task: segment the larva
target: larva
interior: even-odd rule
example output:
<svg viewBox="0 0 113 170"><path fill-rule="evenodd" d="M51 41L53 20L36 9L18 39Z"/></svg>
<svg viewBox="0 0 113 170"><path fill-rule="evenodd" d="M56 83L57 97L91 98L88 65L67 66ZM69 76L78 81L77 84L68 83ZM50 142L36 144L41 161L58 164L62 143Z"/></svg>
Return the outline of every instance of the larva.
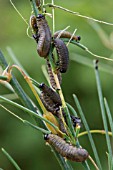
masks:
<svg viewBox="0 0 113 170"><path fill-rule="evenodd" d="M70 115L72 123L73 123L73 127L77 127L75 126L78 125L81 127L81 119L80 118L73 115ZM62 113L66 123L67 123L66 116L66 112L65 114L64 109L62 109Z"/></svg>
<svg viewBox="0 0 113 170"><path fill-rule="evenodd" d="M54 75L53 75L51 66L48 60L47 61L47 70L49 77L51 85L54 89L57 89L56 83L54 77ZM61 73L58 71L57 70L57 74L60 85L62 81Z"/></svg>
<svg viewBox="0 0 113 170"><path fill-rule="evenodd" d="M35 15L31 15L30 18L30 25L34 32L37 33L38 31L37 23Z"/></svg>
<svg viewBox="0 0 113 170"><path fill-rule="evenodd" d="M70 39L72 37L72 40L79 41L81 40L81 37L80 36L75 36L74 34L73 37L72 37L72 34L70 32L67 31L60 30L54 33L54 35L53 35L54 38L57 38L59 34L61 33L60 38L69 38ZM61 32L62 32L62 33Z"/></svg>
<svg viewBox="0 0 113 170"><path fill-rule="evenodd" d="M78 117L74 117L76 116L71 115L71 119L73 123L73 125L75 128L78 124L81 128L81 119Z"/></svg>
<svg viewBox="0 0 113 170"><path fill-rule="evenodd" d="M38 30L39 40L38 39L37 51L40 57L42 57L46 58L49 52L51 43L51 33L47 22L43 14L38 14L37 18L36 16Z"/></svg>
<svg viewBox="0 0 113 170"><path fill-rule="evenodd" d="M59 106L63 105L62 104L59 94L57 93L49 87L47 86L43 83L40 85L40 87L42 91L40 97L43 103L47 110L53 113L54 113L58 112L56 111L59 110Z"/></svg>
<svg viewBox="0 0 113 170"><path fill-rule="evenodd" d="M65 73L67 71L69 63L69 54L68 49L65 44L61 39L59 39L57 38L53 40L53 42L55 46L57 53L58 57L58 61L59 69L61 73Z"/></svg>
<svg viewBox="0 0 113 170"><path fill-rule="evenodd" d="M33 33L33 38L36 40L37 44L39 39L38 30L37 23L35 15L31 15L30 20L30 26L33 30L34 34Z"/></svg>
<svg viewBox="0 0 113 170"><path fill-rule="evenodd" d="M56 114L59 109L59 106L53 102L51 98L49 98L51 97L46 94L47 93L41 92L40 97L47 111L52 112L50 113Z"/></svg>
<svg viewBox="0 0 113 170"><path fill-rule="evenodd" d="M57 116L58 117L60 130L64 133L66 133L66 128L63 121L64 117L62 120L61 114L58 110L57 113L56 117Z"/></svg>
<svg viewBox="0 0 113 170"><path fill-rule="evenodd" d="M61 157L64 157L68 159L69 160L77 162L81 162L85 161L88 157L89 154L88 154L87 150L86 150L82 148L78 148L66 142L65 140L58 136L53 134L49 134L44 137L44 138L50 145L54 147L57 152L63 156Z"/></svg>

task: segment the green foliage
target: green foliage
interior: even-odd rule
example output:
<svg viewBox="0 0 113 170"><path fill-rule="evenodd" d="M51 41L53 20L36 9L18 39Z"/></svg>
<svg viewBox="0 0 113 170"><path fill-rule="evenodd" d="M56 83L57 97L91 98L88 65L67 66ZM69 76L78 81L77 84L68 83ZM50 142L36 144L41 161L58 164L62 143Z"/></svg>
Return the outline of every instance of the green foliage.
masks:
<svg viewBox="0 0 113 170"><path fill-rule="evenodd" d="M101 169L107 169L107 156L108 160L109 170L112 170L112 151L108 134L109 126L110 124L110 129L113 133L112 113L113 108L112 101L112 72L113 62L100 59L99 65L99 69L106 72L100 72L100 75L102 84L102 88L98 89L100 105L99 104L95 83L93 62L92 61L95 57L91 58L92 56L85 51L76 46L69 44L69 45L70 59L71 59L69 71L63 77L63 82L62 87L65 99L71 105L67 105L70 111L75 114L79 114L83 122L83 128L80 130L84 131L84 127L88 132L89 142L85 136L79 139L81 145L88 150L91 156L96 160L97 166ZM22 169L34 170L38 168L42 170L45 169L59 169L59 166L51 153L47 149L42 142L42 136L31 128L28 129L29 126L42 131L34 124L34 120L30 123L31 119L29 116L27 123L22 111L19 110L8 105L9 110L13 110L16 114L23 117L24 123L28 125L28 127L26 128L13 119L12 120L5 111L0 108L1 139L0 146L6 148L17 161ZM41 72L41 65L46 63L36 55L36 44L27 36L26 31L27 27L25 24L12 7L9 1L2 1L0 9L1 16L1 48L7 58L7 60L10 64L16 61L12 60L9 53L5 49L9 44L17 56L17 60L19 60L32 78L37 80L40 82L45 82L44 76ZM69 25L70 25L69 31L73 32L76 27L77 29L76 35L80 34L82 38L81 43L88 47L92 51L96 54L109 57L112 56L112 46L108 45L112 43L112 26L103 25L91 24L84 19L68 13L59 9L55 9L55 30L63 29ZM76 11L88 16L92 16L98 19L110 22L112 21L112 11L111 13L112 2L106 1L89 2L88 0L71 1L65 0L65 2L57 2L57 4L71 10ZM17 74L17 78L20 84L23 88L19 96L22 100L23 105L36 113L35 105L36 101L33 97L33 104L29 99L29 97L25 95L26 92L32 98L31 93L27 92L25 83L21 79ZM31 10L28 1L20 1L18 2L14 2L16 6L25 18L29 18ZM93 139L90 133L90 129L105 129L106 135L106 139L101 136L94 134ZM13 166L7 163L7 160L1 156L0 165L4 169L13 169ZM104 105L102 93L99 93L103 88L103 93L109 101L109 106L105 99L105 106L108 118L108 124L107 121L105 110L103 112ZM76 108L72 95L73 93L78 95L81 105L76 97L76 102L78 113L72 108ZM11 92L4 87L4 86L0 85L1 91L0 96ZM13 79L12 86L16 89L18 95L18 84L16 79ZM57 158L60 162L63 168L65 161L61 157L57 155ZM72 164L72 166L79 170L84 167L79 164ZM49 24L52 30L52 25L51 18L47 17ZM92 170L95 169L92 164L88 161L89 166ZM71 167L67 162L64 169L68 169ZM100 77L97 81L97 87L99 88ZM47 8L47 12L51 13L51 9ZM87 163L83 165L88 169ZM91 25L96 31L96 32L89 26ZM85 114L80 108L82 106ZM103 142L103 141L107 141L107 145ZM50 132L45 130L46 134ZM51 2L44 0L48 3L52 3ZM110 43L106 45L106 41ZM101 108L101 115L99 106ZM23 93L25 97L22 97ZM102 119L100 118L102 113ZM25 156L27 160L24 160ZM91 150L92 146L93 153ZM8 65L6 64L4 68ZM50 161L50 156L52 160Z"/></svg>

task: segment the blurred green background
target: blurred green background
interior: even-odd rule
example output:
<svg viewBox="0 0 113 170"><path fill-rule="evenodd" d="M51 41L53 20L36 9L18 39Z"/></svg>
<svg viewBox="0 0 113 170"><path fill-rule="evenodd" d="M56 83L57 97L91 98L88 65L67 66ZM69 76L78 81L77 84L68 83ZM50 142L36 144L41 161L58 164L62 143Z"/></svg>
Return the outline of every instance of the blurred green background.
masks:
<svg viewBox="0 0 113 170"><path fill-rule="evenodd" d="M25 126L6 111L0 108L0 148L3 147L8 151L17 162L23 170L46 170L44 169L52 170L56 170L60 169L60 167L49 147L45 145L42 134L30 128ZM47 82L42 72L41 67L46 61L38 56L36 50L36 45L35 41L29 38L26 33L27 26L20 17L14 9L8 0L0 0L0 46L2 51L6 57L7 61L11 64L13 63L6 49L7 46L11 47L16 56L31 77L35 79L39 82ZM95 78L94 69L85 66L73 61L70 61L69 69L67 73L63 75L62 89L66 100L69 103L76 109L73 99L72 94L75 93L78 97L80 102L89 125L91 129L103 129L103 125L101 117L96 85ZM88 47L92 51L97 54L108 57L112 56L112 48L111 50L104 46L102 42L97 34L92 27L88 24L87 20L65 12L58 9L55 10L55 29L58 30L63 29L70 24L69 32L73 32L76 27L77 30L76 35L80 35L82 39L81 38L81 43ZM109 0L108 1L104 0L69 0L71 1L65 0L55 0L55 3L71 10L80 12L81 14L93 17L102 20L113 23L113 1ZM104 95L107 99L112 113L113 110L113 95L112 91L113 87L113 78L112 74L105 73L100 71L100 75ZM93 134L94 139L100 158L102 165L104 170L108 169L107 166L107 157L106 153L107 149L106 145L105 136ZM27 21L29 22L29 18L31 14L31 8L28 0L21 0L19 1L13 0L14 4ZM77 56L81 55L92 60L92 63L95 58L81 49L76 46L69 45L70 58L73 56ZM0 150L0 167L6 170L13 170L14 168ZM94 157L92 151L88 138L85 136L80 138L80 142L82 146L88 150L92 157ZM14 71L15 74L20 83L25 90L28 95L36 102L34 97L26 88L26 84L18 72L19 71ZM22 111L8 105L4 104L7 108L12 110L16 114L18 114L24 118L30 120L30 117L22 113ZM109 35L113 32L113 26L109 26L104 24L99 24L104 31ZM11 93L2 85L0 85L0 95ZM78 170L84 169L79 163L72 163L73 167ZM102 60L100 60L100 64L102 62L112 67L113 66L113 62ZM47 16L47 19L51 29L52 29L52 19ZM51 12L51 10L47 8L47 12ZM91 164L91 170L95 169ZM84 131L84 127L82 127L81 131ZM47 3L52 1L45 0ZM19 102L18 100L15 101Z"/></svg>

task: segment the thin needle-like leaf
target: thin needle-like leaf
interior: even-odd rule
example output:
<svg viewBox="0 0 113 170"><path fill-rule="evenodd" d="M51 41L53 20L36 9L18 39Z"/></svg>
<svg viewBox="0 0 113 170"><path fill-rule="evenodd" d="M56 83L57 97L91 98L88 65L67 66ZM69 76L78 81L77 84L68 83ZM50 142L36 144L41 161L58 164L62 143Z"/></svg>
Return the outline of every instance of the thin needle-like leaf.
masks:
<svg viewBox="0 0 113 170"><path fill-rule="evenodd" d="M30 110L23 106L16 103L1 96L0 95L0 100L1 100L12 105L21 109L35 117L41 119L43 121L47 122L48 123L56 129L59 130L58 127L57 127L52 123L43 117L35 113L34 111ZM23 111L23 113L24 113L24 112Z"/></svg>
<svg viewBox="0 0 113 170"><path fill-rule="evenodd" d="M21 170L21 169L15 161L4 148L1 149L2 151L13 165L16 169L17 170Z"/></svg>
<svg viewBox="0 0 113 170"><path fill-rule="evenodd" d="M27 76L28 74L22 65L16 57L13 51L10 47L8 47L6 48L10 56L14 63L20 67L21 67L21 68L26 74Z"/></svg>
<svg viewBox="0 0 113 170"><path fill-rule="evenodd" d="M113 120L111 115L112 115L110 111L110 109L107 101L105 97L104 100L104 101L107 114L110 126L110 128L112 132L113 135ZM112 135L112 137L113 137L113 136Z"/></svg>
<svg viewBox="0 0 113 170"><path fill-rule="evenodd" d="M12 115L22 122L26 125L31 127L42 132L42 133L47 134L51 133L51 132L37 126L36 126L30 122L26 120L25 120L18 116L14 113L2 105L0 103L0 106Z"/></svg>
<svg viewBox="0 0 113 170"><path fill-rule="evenodd" d="M70 104L66 102L66 104L75 117L77 117L78 116L76 111L75 110Z"/></svg>
<svg viewBox="0 0 113 170"><path fill-rule="evenodd" d="M71 60L81 64L89 67L94 69L93 62L92 64L92 59L89 58L81 55L72 53L70 57ZM99 67L100 71L107 72L105 73L113 74L113 67L107 64L101 62L100 64L99 62Z"/></svg>
<svg viewBox="0 0 113 170"><path fill-rule="evenodd" d="M107 100L106 99L105 97L104 100L104 101L107 114L110 126L110 128L112 132L112 141L113 139L113 121L110 110L108 104ZM109 166L111 167L112 170L113 168L113 154L111 158L110 156L111 156L109 153L109 159L107 160L111 163L110 164Z"/></svg>
<svg viewBox="0 0 113 170"><path fill-rule="evenodd" d="M95 159L99 168L102 170L102 168L98 154L96 148L95 143L94 143L92 135L91 135L89 127L83 112L77 97L78 96L74 95L73 94L74 100L79 111L80 116L86 129L87 132L88 130L88 134L89 140L91 144L92 149L95 157Z"/></svg>
<svg viewBox="0 0 113 170"><path fill-rule="evenodd" d="M101 113L103 121L104 128L106 132L105 137L106 135L106 139L108 150L111 158L112 160L112 150L110 142L110 139L108 133L108 129L106 116L105 111L104 105L104 101L103 97L101 84L98 70L98 64L97 66L98 62L99 61L94 61L95 74L96 78L97 88L99 99L101 111Z"/></svg>
<svg viewBox="0 0 113 170"><path fill-rule="evenodd" d="M62 170L73 170L73 169L70 163L61 156L54 148L50 146L52 151L53 151L54 154L56 158L59 163L60 166Z"/></svg>
<svg viewBox="0 0 113 170"><path fill-rule="evenodd" d="M27 95L24 91L22 87L20 85L16 78L12 75L12 80L11 78L10 84L14 90L15 92L18 96L24 106L37 113L39 112L37 112L37 108L36 106ZM7 62L2 52L0 50L0 64L4 70L8 65ZM41 125L43 129L45 126L40 120L38 120L35 118L36 123L40 125L40 127Z"/></svg>

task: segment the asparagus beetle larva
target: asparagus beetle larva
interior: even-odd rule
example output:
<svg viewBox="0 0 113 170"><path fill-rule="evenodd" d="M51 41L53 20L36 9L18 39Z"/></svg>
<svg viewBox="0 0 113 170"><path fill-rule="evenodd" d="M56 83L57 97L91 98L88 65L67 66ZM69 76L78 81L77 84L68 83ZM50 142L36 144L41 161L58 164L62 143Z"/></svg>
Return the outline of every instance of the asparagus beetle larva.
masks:
<svg viewBox="0 0 113 170"><path fill-rule="evenodd" d="M53 42L55 46L57 53L58 57L58 61L59 69L61 73L65 73L67 71L69 63L69 54L68 49L65 44L61 39L57 38L53 40Z"/></svg>
<svg viewBox="0 0 113 170"><path fill-rule="evenodd" d="M51 33L47 22L44 15L42 14L38 14L37 18L36 16L38 31L39 38L38 40L37 51L40 57L42 57L46 58L49 52L51 43Z"/></svg>
<svg viewBox="0 0 113 170"><path fill-rule="evenodd" d="M51 145L55 148L56 151L64 157L68 159L69 160L77 162L81 162L85 161L88 157L89 154L88 154L87 150L86 150L82 148L77 148L77 147L70 144L65 141L65 140L58 136L53 134L47 134L49 135L45 135L44 139Z"/></svg>
<svg viewBox="0 0 113 170"><path fill-rule="evenodd" d="M72 37L72 40L79 41L81 40L81 37L80 36L75 36L74 34L73 37L72 37L72 34L69 32L67 31L60 30L54 33L54 35L53 36L54 38L57 38L60 35L60 38L69 38L69 39ZM61 35L60 34L61 34Z"/></svg>

